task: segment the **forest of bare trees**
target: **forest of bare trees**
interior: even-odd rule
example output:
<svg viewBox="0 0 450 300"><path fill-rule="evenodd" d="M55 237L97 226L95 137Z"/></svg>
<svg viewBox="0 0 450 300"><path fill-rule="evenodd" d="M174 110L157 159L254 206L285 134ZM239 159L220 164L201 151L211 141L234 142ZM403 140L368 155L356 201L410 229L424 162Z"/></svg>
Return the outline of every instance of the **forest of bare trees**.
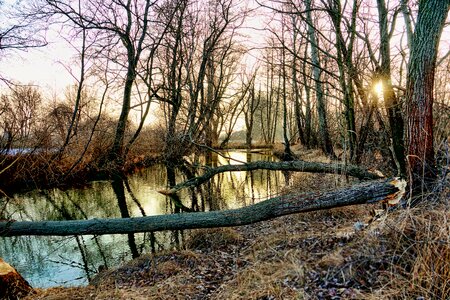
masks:
<svg viewBox="0 0 450 300"><path fill-rule="evenodd" d="M1 29L1 49L3 53L46 46L45 33L55 30L76 52L66 68L75 81L61 96L45 100L43 88L1 75L4 85L1 108L2 150L5 154L12 149L25 149L42 154L35 170L26 175L45 174L45 183L54 184L78 171L82 173L88 168L102 171L123 170L136 156L145 157L155 153L167 161L176 161L195 150L227 146L238 121L245 124L245 144L250 148L254 142L268 146L282 141L286 154L290 155L290 145L300 143L306 148L320 147L331 158L354 164L362 164L381 154L388 172L409 177L413 187L436 177L435 151L446 144L448 126L433 128L433 124L446 124L448 102L445 83L448 76L448 55L438 47L448 10L447 1L419 5L406 1L388 5L385 1L368 2L364 1L274 1L248 4L230 1L136 1L123 2L83 1L31 1L10 15L17 21ZM18 175L28 160L4 156L2 169L4 174L14 171L19 180L30 180ZM263 18L264 41L252 47L252 13ZM243 64L250 55L254 58L252 66ZM433 29L429 28L429 19L437 20ZM433 103L439 108L432 117ZM383 90L376 92L374 87L378 84ZM147 122L150 114L157 121ZM432 130L438 131L436 140ZM435 76L440 78L434 86Z"/></svg>
<svg viewBox="0 0 450 300"><path fill-rule="evenodd" d="M449 126L448 72L449 62L447 39L439 46L449 10L448 1L342 1L328 0L247 2L228 0L200 1L182 0L149 1L145 0L109 1L30 0L17 5L2 3L2 18L10 20L0 27L0 50L4 61L11 55L27 56L29 52L50 47L45 36L57 37L73 50L72 61L61 62L74 82L63 91L49 91L38 85L20 81L20 74L1 74L2 88L0 112L2 166L0 174L6 178L1 188L29 182L53 186L67 179L126 170L134 164L157 157L165 161L176 162L192 152L241 144L249 148L255 145L270 146L282 142L286 159L292 159L291 146L299 143L304 149L319 148L330 158L349 164L381 169L388 174L408 177L413 190L423 190L440 173L435 157L448 146ZM34 162L32 168L27 167L30 159Z"/></svg>
<svg viewBox="0 0 450 300"><path fill-rule="evenodd" d="M383 212L412 210L447 197L450 159L450 31L449 20L450 0L155 0L0 0L0 237L5 239L17 236L74 236L87 277L91 280L87 244L84 235L92 235L106 265L99 236L105 234L126 234L132 259L144 254L145 240L138 248L135 233L146 233L154 255L159 245L155 233L170 230L176 247L184 242L184 229L241 226L293 214L360 204L383 203ZM77 213L72 214L63 203L59 206L44 190L55 187L66 189L104 181L111 185L110 193L116 195L120 218L109 211L110 203L101 205L107 216L90 215L66 193ZM133 192L127 176L159 164L165 168L157 176L164 177L165 188L152 191L165 198L165 215L152 215ZM220 206L224 174L243 172L251 184L251 202ZM9 211L12 202L25 207L29 198L19 199L14 193L34 190L47 197L55 215L46 220L40 220L27 212L17 222L14 217L23 212ZM29 294L32 288L13 268L0 259L0 296ZM275 184L285 187L254 201L253 170L279 171ZM448 285L449 253L447 228L443 224L436 253L446 258L446 267L438 267L430 273L446 273L444 281ZM318 174L314 179L302 178L312 190L296 190L292 172ZM423 241L399 251L400 241L392 251L418 258ZM422 233L415 224L401 233L412 240ZM245 161L232 158L225 149L244 149ZM251 160L251 154L269 151L271 161ZM9 292L9 279L22 282L22 290ZM353 223L354 233L380 217L376 213L367 224ZM64 78L68 84L59 87L45 81ZM416 268L398 264L398 269L421 273ZM406 224L422 220L408 212ZM390 268L405 258L397 256L389 260ZM261 177L270 191L271 177ZM232 180L232 190L246 189ZM348 255L343 261L352 268L352 258ZM310 160L312 153L320 153L320 159ZM373 238L386 234L374 229ZM309 247L304 240L294 247ZM227 163L218 163L218 155ZM427 281L416 286L427 287ZM444 212L448 214L448 198ZM428 225L430 236L434 229Z"/></svg>

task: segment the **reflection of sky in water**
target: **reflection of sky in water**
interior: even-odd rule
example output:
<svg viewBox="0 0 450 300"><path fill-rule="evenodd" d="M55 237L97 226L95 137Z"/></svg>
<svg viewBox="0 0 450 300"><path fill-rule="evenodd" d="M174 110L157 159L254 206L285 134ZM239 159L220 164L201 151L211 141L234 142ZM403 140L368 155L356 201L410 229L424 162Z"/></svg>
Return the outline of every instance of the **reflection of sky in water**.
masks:
<svg viewBox="0 0 450 300"><path fill-rule="evenodd" d="M1 238L0 247L0 257L15 267L34 287L47 287L60 285L71 286L86 284L87 280L82 257L82 250L87 260L87 267L93 275L100 265L114 266L131 258L130 249L127 244L127 235L106 235L97 237L89 236L78 237L78 243L76 237L23 237ZM17 195L6 206L7 217L18 220L48 220L106 218L120 217L117 200L109 181L93 182L89 187L82 189L35 191L22 195ZM209 183L201 186L206 193L197 196L198 201L203 200L205 209L231 209L253 204L279 193L279 186L285 186L280 172L257 170L250 172L229 172L216 175ZM164 165L156 165L128 177L130 191L125 189L128 210L131 216L142 216L141 208L147 216L174 213L174 205L169 199L157 191L167 188L167 175ZM223 153L228 157L243 162L262 160L274 160L270 156L257 153L248 154L243 150ZM167 232L157 232L156 236L159 247L170 247L175 234ZM136 245L145 252L149 250L149 234L136 234ZM183 205L192 209L191 194L187 189L180 193ZM212 159L218 165L241 163L219 156ZM176 182L182 182L187 178L178 170L176 174Z"/></svg>
<svg viewBox="0 0 450 300"><path fill-rule="evenodd" d="M32 237L16 237L12 238L3 238L0 249L1 254L3 259L13 265L34 287L44 287L65 284L66 280L68 285L78 285L86 283L81 269L75 268L71 266L72 262L80 260L80 258L71 253L70 249L76 247L76 243L74 243L74 238L57 239L48 237L42 237L38 238ZM76 279L81 277L81 281Z"/></svg>

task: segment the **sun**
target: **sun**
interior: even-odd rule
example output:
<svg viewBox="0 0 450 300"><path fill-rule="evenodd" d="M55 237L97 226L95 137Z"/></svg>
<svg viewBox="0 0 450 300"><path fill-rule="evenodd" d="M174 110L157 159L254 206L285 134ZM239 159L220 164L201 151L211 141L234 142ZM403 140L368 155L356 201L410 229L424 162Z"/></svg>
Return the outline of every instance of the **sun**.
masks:
<svg viewBox="0 0 450 300"><path fill-rule="evenodd" d="M378 81L377 84L376 82L373 88L374 91L378 97L382 97L383 95L383 89L384 89L382 81Z"/></svg>

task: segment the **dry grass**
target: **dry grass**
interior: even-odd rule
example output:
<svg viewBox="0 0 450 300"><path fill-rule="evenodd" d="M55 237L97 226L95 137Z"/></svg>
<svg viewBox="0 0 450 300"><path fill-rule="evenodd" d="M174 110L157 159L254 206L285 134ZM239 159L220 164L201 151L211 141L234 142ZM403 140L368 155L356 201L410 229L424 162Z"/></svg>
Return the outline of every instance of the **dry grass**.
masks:
<svg viewBox="0 0 450 300"><path fill-rule="evenodd" d="M217 293L212 296L211 299L270 299L270 297L277 299L294 299L300 294L297 290L298 285L304 281L304 268L296 262L288 261L279 261L277 262L263 262L252 267L246 268L237 274L233 279L222 286Z"/></svg>
<svg viewBox="0 0 450 300"><path fill-rule="evenodd" d="M430 201L418 207L407 209L403 209L390 213L375 221L362 232L357 233L352 242L343 247L340 252L345 258L345 263L333 266L327 271L340 281L352 281L364 294L364 299L450 299L450 208L445 201ZM448 190L442 193L447 196Z"/></svg>
<svg viewBox="0 0 450 300"><path fill-rule="evenodd" d="M449 220L450 214L448 211L444 212L434 210L434 211L418 216L416 220L417 231L415 247L416 257L410 258L413 263L411 284L415 292L422 295L426 295L426 298L441 299L450 299L450 224Z"/></svg>
<svg viewBox="0 0 450 300"><path fill-rule="evenodd" d="M217 250L225 248L230 245L239 244L242 240L242 236L235 230L231 228L216 228L212 229L192 230L189 235L189 237L186 242L185 247L189 249L202 250L210 251L213 250Z"/></svg>
<svg viewBox="0 0 450 300"><path fill-rule="evenodd" d="M380 281L391 292L396 291L395 298L401 299L423 297L427 299L450 299L450 211L448 207L431 207L424 206L399 212L389 218L381 228L382 232L380 237L386 250L384 254L384 260L390 262Z"/></svg>

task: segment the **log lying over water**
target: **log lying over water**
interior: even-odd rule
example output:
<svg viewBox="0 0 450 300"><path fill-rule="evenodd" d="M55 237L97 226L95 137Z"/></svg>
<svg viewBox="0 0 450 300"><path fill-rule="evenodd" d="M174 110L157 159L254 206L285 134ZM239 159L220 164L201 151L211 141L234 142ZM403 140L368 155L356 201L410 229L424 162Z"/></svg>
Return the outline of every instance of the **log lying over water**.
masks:
<svg viewBox="0 0 450 300"><path fill-rule="evenodd" d="M305 212L380 201L387 201L403 194L404 188L399 187L399 180L392 180L388 181L372 181L331 192L315 193L289 194L273 198L242 208L231 210L189 213L117 219L101 219L58 221L41 221L35 222L23 221L0 222L0 236L43 235L51 235L55 236L117 234L171 230L240 226L270 219L289 214Z"/></svg>
<svg viewBox="0 0 450 300"><path fill-rule="evenodd" d="M225 165L214 168L208 168L206 172L202 175L188 180L182 183L176 185L168 190L163 190L158 192L167 195L172 195L176 193L180 190L186 188L200 185L206 182L214 176L220 173L238 171L250 171L260 169L268 170L291 171L317 173L326 173L348 175L363 180L372 179L378 179L383 178L377 174L372 173L357 166L338 164L330 164L297 160L293 161L273 162L263 161L259 161L247 163L239 165Z"/></svg>

